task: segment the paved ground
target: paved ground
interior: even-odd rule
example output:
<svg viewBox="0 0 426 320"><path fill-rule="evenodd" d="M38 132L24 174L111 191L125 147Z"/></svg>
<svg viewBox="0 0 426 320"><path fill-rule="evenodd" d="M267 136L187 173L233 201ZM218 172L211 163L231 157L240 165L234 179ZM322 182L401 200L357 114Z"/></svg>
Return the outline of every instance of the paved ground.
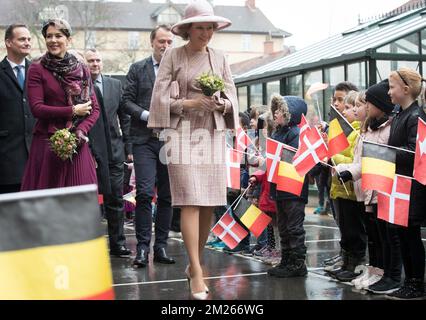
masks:
<svg viewBox="0 0 426 320"><path fill-rule="evenodd" d="M332 217L312 215L312 209L308 209L305 222L305 227L307 236L306 241L308 249L307 262L309 273L306 278L279 279L270 277L266 274L266 270L271 267L253 258L240 255L231 255L211 249L205 249L205 274L207 278L206 282L211 292L211 298L215 300L359 300L385 299L383 296L374 296L364 292L360 292L350 285L336 282L325 275L320 264L325 259L339 253L339 232ZM187 262L182 239L169 238L168 253L176 259L177 263L173 265L164 265L152 262L152 256L148 268L136 269L132 266L132 259L111 258L115 291L117 300L185 300L189 298L187 281L183 272ZM126 226L126 231L129 248L135 253L136 240L132 226ZM423 237L426 241L426 230L423 230Z"/></svg>

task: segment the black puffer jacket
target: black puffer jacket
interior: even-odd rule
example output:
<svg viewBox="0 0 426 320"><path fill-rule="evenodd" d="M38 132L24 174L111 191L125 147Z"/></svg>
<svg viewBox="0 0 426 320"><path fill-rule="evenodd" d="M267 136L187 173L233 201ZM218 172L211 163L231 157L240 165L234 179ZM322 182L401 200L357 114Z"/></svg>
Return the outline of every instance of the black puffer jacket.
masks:
<svg viewBox="0 0 426 320"><path fill-rule="evenodd" d="M307 113L307 106L304 100L298 97L292 96L284 96L283 98L287 104L291 117L288 125L279 128L272 134L272 139L283 143L295 148L299 148L299 138L300 130L297 125L300 124L302 115ZM302 192L300 197L287 192L279 191L276 190L276 184L271 183L270 195L272 200L280 201L283 200L296 200L308 203L309 181L308 177L306 177L303 185Z"/></svg>
<svg viewBox="0 0 426 320"><path fill-rule="evenodd" d="M416 101L409 108L399 111L392 122L389 141L389 145L415 151L416 147L416 142L418 122L419 117L426 121L426 114ZM426 217L426 187L414 180L413 179L410 200L409 225L419 225ZM413 173L414 159L414 155L415 154L398 150L396 156L396 173L398 174L412 177Z"/></svg>

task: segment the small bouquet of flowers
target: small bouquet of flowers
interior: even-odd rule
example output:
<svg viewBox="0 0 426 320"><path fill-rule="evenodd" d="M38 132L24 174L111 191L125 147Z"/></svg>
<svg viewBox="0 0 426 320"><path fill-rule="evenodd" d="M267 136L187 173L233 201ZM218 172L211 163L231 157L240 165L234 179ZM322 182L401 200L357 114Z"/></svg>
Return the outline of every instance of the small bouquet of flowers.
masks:
<svg viewBox="0 0 426 320"><path fill-rule="evenodd" d="M76 148L77 150L77 138L75 134L71 132L68 128L64 128L56 131L49 139L51 149L61 160L65 161L69 159L72 160L73 154L77 153Z"/></svg>
<svg viewBox="0 0 426 320"><path fill-rule="evenodd" d="M223 79L220 77L214 74L208 73L202 73L200 76L195 79L196 82L199 87L202 91L204 95L209 96L211 96L218 91L222 92L225 88L225 84Z"/></svg>

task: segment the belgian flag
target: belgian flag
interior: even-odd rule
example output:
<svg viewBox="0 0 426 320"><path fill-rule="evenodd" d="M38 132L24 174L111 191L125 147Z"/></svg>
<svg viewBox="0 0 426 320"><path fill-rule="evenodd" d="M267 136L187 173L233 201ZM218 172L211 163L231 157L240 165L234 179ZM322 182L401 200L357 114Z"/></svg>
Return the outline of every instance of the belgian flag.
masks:
<svg viewBox="0 0 426 320"><path fill-rule="evenodd" d="M328 140L329 158L339 153L349 147L349 142L347 138L354 129L333 106L331 106L330 113L330 121L328 135Z"/></svg>
<svg viewBox="0 0 426 320"><path fill-rule="evenodd" d="M392 194L392 190L396 167L395 163L396 159L396 151L386 146L365 141L363 142L362 157L362 168L361 166L362 174L362 190L375 190L384 192L388 194Z"/></svg>
<svg viewBox="0 0 426 320"><path fill-rule="evenodd" d="M292 160L296 152L290 149L288 146L284 145L283 151L281 157L282 161L280 161L278 172L277 183L277 190L287 192L295 195L300 196L302 191L304 182L305 176L300 176L297 172L293 164L292 165Z"/></svg>
<svg viewBox="0 0 426 320"><path fill-rule="evenodd" d="M240 202L234 210L234 213L247 228L252 232L255 237L259 237L264 230L271 221L273 219L264 213L259 209L244 198L241 198Z"/></svg>
<svg viewBox="0 0 426 320"><path fill-rule="evenodd" d="M114 292L112 288L112 276L107 245L100 222L100 216L96 185L25 192L5 195L0 195L0 299L17 300L98 299L107 300L114 299Z"/></svg>

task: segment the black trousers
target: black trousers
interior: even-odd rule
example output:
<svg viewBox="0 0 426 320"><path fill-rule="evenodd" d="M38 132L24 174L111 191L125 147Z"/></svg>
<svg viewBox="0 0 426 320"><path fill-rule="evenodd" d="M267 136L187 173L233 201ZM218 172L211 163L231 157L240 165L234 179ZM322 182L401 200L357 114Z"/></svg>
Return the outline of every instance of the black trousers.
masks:
<svg viewBox="0 0 426 320"><path fill-rule="evenodd" d="M379 233L383 246L383 262L384 276L391 278L396 281L401 281L401 276L402 264L400 240L398 234L398 227L383 220L378 219L378 227ZM374 206L376 211L377 213L377 206Z"/></svg>
<svg viewBox="0 0 426 320"><path fill-rule="evenodd" d="M19 192L21 188L21 184L14 184L10 185L0 185L0 194L4 194L9 193Z"/></svg>
<svg viewBox="0 0 426 320"><path fill-rule="evenodd" d="M173 212L172 216L171 227L170 229L175 232L179 232L181 231L180 227L180 223L181 209L179 208L173 208Z"/></svg>
<svg viewBox="0 0 426 320"><path fill-rule="evenodd" d="M137 242L137 248L150 252L150 243L152 235L152 200L154 195L155 187L157 185L157 212L155 218L155 235L154 252L167 246L168 233L170 229L172 216L171 197L169 179L167 166L161 162L159 157L160 151L164 143L152 137L146 144L134 144L133 149L136 183L136 199L135 222L135 227Z"/></svg>
<svg viewBox="0 0 426 320"><path fill-rule="evenodd" d="M338 215L339 226L341 234L341 239L340 244L342 249L359 258L363 258L365 256L367 244L367 235L364 223L364 203L340 198L335 199L338 205L337 211Z"/></svg>
<svg viewBox="0 0 426 320"><path fill-rule="evenodd" d="M425 267L425 249L422 241L421 234L421 230L420 226L409 226L408 228L402 227L398 227L397 229L400 240L402 257L406 279L414 278L419 279L424 279Z"/></svg>
<svg viewBox="0 0 426 320"><path fill-rule="evenodd" d="M367 234L368 243L369 265L375 267L382 269L384 268L383 253L383 245L382 240L379 233L378 221L377 216L377 212L366 212L364 218Z"/></svg>
<svg viewBox="0 0 426 320"><path fill-rule="evenodd" d="M109 244L111 250L117 249L121 246L125 246L126 240L124 233L124 211L123 192L124 170L124 164L122 163L109 164L109 169L110 177L109 177L111 188L111 194L104 195L104 210L108 225Z"/></svg>
<svg viewBox="0 0 426 320"><path fill-rule="evenodd" d="M305 215L305 204L303 201L293 200L277 200L277 217L278 229L280 237L281 250L295 250L301 253L306 253L305 238L305 231L303 226Z"/></svg>

